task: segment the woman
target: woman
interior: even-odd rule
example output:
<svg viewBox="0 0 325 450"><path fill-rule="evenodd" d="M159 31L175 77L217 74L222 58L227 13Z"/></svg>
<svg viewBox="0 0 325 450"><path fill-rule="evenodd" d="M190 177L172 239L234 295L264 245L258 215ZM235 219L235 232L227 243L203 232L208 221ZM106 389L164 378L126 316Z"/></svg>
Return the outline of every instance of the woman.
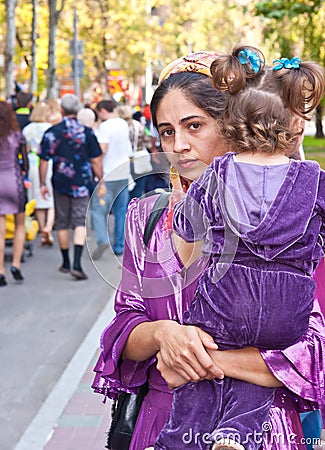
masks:
<svg viewBox="0 0 325 450"><path fill-rule="evenodd" d="M41 196L40 189L39 166L39 145L46 130L52 126L49 120L50 114L50 109L47 104L41 102L36 104L30 116L30 123L22 130L27 142L28 154L30 168L29 175L31 182L31 187L28 192L29 199L36 199L35 213L41 232L41 241L42 245L52 246L54 242L52 231L54 224L54 203L51 180L52 174L52 161L49 162L46 177L46 184L50 192L49 196L45 199Z"/></svg>
<svg viewBox="0 0 325 450"><path fill-rule="evenodd" d="M14 112L10 104L3 101L0 102L0 177L1 181L0 186L0 286L5 286L7 282L5 275L4 259L5 247L6 214L14 214L15 230L14 239L12 264L10 270L13 277L16 281L22 281L24 278L20 270L20 265L24 247L25 237L25 208L26 198L24 186L24 178L28 170L28 164L25 139L21 132Z"/></svg>
<svg viewBox="0 0 325 450"><path fill-rule="evenodd" d="M186 245L163 229L171 212L166 211L159 221L145 252L142 239L145 223L156 197L151 197L140 201L134 200L130 203L126 231L126 242L121 283L116 298L116 317L103 333L101 343L103 351L95 369L98 373L93 384L96 391L113 397L115 393L125 390L136 391L137 387L149 379L150 389L142 405L131 444L131 450L140 450L153 445L158 434L168 418L171 405L171 395L165 380L173 387L190 380L221 378L225 375L269 387L286 386L296 393L311 401L316 401L321 394L319 386L323 376L322 362L316 355L320 354L324 343L323 319L316 306L306 336L297 344L284 351L259 352L254 347L240 350L217 351L210 336L195 327L180 325L184 312L191 303L203 263L202 258L196 259L200 252L189 244ZM216 55L200 53L176 61L163 71L162 79L166 79L155 92L151 105L154 124L159 132L164 151L172 154L172 163L183 176L189 180L197 178L214 157L224 153L223 145L218 136L218 119L225 104L225 97L213 89L208 77L210 66ZM302 434L298 410L311 408L316 405L301 399L287 389L278 389L270 415L270 431L263 443L264 449L305 449L301 442ZM302 358L310 362L301 371Z"/></svg>

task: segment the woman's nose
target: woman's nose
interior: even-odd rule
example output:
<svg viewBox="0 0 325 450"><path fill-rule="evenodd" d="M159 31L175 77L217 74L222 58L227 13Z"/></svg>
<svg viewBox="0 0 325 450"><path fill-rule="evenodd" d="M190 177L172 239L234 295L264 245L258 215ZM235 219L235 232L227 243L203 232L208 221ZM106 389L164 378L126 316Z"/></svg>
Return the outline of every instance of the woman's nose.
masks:
<svg viewBox="0 0 325 450"><path fill-rule="evenodd" d="M181 153L186 152L190 150L190 145L183 132L175 132L174 145L173 151L176 153Z"/></svg>

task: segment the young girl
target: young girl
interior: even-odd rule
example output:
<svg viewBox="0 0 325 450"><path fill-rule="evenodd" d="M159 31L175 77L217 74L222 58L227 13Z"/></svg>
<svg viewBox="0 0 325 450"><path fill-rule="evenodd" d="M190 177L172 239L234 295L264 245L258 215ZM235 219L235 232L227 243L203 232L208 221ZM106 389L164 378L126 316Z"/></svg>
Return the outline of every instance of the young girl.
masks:
<svg viewBox="0 0 325 450"><path fill-rule="evenodd" d="M212 335L221 349L238 348L249 345L261 348L282 349L295 343L306 331L314 295L315 285L311 276L322 255L325 218L325 175L316 162L289 160L290 156L302 140L303 122L319 103L324 91L324 73L316 63L302 62L297 58L277 60L273 70L264 70L264 58L260 51L251 47L236 47L231 56L219 56L211 66L215 88L229 91L229 98L223 118L222 133L232 152L217 158L197 181L192 183L186 196L175 208L173 225L177 234L187 242L203 240L202 251L212 260L199 282L194 301L184 315L184 323L195 325ZM213 443L213 450L240 449L254 450L260 448L263 432L268 430L268 415L275 391L227 377L223 380L206 380L181 386L174 391L172 412L155 445L155 449L190 448L209 449Z"/></svg>

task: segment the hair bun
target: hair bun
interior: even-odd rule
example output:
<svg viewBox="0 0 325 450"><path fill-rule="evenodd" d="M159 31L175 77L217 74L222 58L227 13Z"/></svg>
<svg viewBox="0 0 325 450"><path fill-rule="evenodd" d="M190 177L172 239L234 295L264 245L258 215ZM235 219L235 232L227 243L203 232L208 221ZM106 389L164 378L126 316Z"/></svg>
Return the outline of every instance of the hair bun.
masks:
<svg viewBox="0 0 325 450"><path fill-rule="evenodd" d="M248 78L253 77L259 73L263 69L265 64L265 60L264 56L261 51L256 48L252 47L245 47L241 49L236 49L233 53L238 59L241 65L243 65L245 69Z"/></svg>
<svg viewBox="0 0 325 450"><path fill-rule="evenodd" d="M240 45L235 47L230 55L223 55L217 58L211 65L211 72L213 79L214 86L219 90L223 91L227 91L231 94L235 94L245 87L247 79L254 78L264 69L265 63L265 59L263 53L255 47Z"/></svg>

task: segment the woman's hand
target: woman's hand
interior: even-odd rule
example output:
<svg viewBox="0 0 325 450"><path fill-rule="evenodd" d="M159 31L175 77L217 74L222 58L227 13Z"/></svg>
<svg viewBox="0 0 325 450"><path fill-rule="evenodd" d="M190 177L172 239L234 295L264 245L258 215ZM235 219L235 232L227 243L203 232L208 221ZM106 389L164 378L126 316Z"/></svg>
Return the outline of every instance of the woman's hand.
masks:
<svg viewBox="0 0 325 450"><path fill-rule="evenodd" d="M156 356L157 356L157 368L166 382L170 390L174 390L173 389L186 383L187 381L186 379L182 377L179 373L172 369L167 366L164 362L161 356L161 352L158 352Z"/></svg>
<svg viewBox="0 0 325 450"><path fill-rule="evenodd" d="M183 383L189 381L195 382L204 379L223 378L224 374L221 369L208 354L207 349L215 350L219 347L214 342L212 337L197 327L188 325L181 325L174 321L168 320L163 320L155 323L157 324L154 335L154 339L159 350L160 367L167 366L163 370L167 374L167 368L175 372L183 379Z"/></svg>

